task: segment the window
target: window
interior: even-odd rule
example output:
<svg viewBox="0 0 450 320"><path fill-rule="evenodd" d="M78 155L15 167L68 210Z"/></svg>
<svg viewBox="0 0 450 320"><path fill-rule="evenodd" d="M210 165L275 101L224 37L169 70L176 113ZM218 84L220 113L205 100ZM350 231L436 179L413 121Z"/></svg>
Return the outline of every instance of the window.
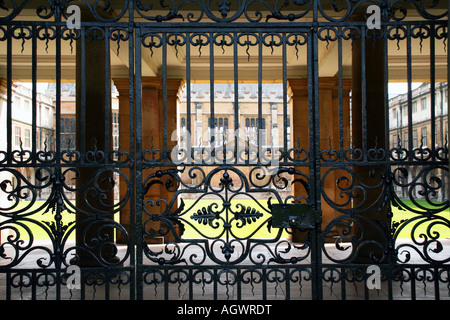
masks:
<svg viewBox="0 0 450 320"><path fill-rule="evenodd" d="M76 141L75 130L76 122L75 118L69 117L65 117L67 118L61 118L61 123L60 121L61 127L60 140L61 148L74 148L75 146Z"/></svg>
<svg viewBox="0 0 450 320"><path fill-rule="evenodd" d="M113 112L113 135L118 135L119 133L119 125L118 116L119 116L118 112Z"/></svg>
<svg viewBox="0 0 450 320"><path fill-rule="evenodd" d="M417 148L418 144L418 141L417 130L414 130L413 133L413 148Z"/></svg>
<svg viewBox="0 0 450 320"><path fill-rule="evenodd" d="M405 132L404 135L404 148L408 149L409 147L409 137L408 132Z"/></svg>
<svg viewBox="0 0 450 320"><path fill-rule="evenodd" d="M50 114L50 109L49 107L45 107L45 112L44 116L43 123L45 126L51 126L51 122L49 120L51 115Z"/></svg>
<svg viewBox="0 0 450 320"><path fill-rule="evenodd" d="M290 118L287 118L287 146L289 150L291 142L290 139L291 141L291 134L290 130L291 132L290 125Z"/></svg>
<svg viewBox="0 0 450 320"><path fill-rule="evenodd" d="M186 147L187 140L186 142L186 119L185 117L181 117L181 125L179 138L180 144L181 149Z"/></svg>
<svg viewBox="0 0 450 320"><path fill-rule="evenodd" d="M422 136L421 145L424 147L428 146L427 145L427 128L425 127L423 128L422 128L421 132Z"/></svg>
<svg viewBox="0 0 450 320"><path fill-rule="evenodd" d="M31 102L28 100L24 100L24 112L31 114Z"/></svg>
<svg viewBox="0 0 450 320"><path fill-rule="evenodd" d="M30 140L31 136L30 131L29 129L25 129L25 130L24 147L26 148L30 148Z"/></svg>
<svg viewBox="0 0 450 320"><path fill-rule="evenodd" d="M412 112L415 113L417 112L417 103L415 100L412 104Z"/></svg>
<svg viewBox="0 0 450 320"><path fill-rule="evenodd" d="M254 144L256 145L258 141L258 134L262 134L261 135L260 137L262 146L267 144L266 143L266 139L265 128L266 130L265 118L261 118L261 130L258 130L258 118L246 118L245 121L245 132L246 138L249 142Z"/></svg>
<svg viewBox="0 0 450 320"><path fill-rule="evenodd" d="M17 110L20 110L21 108L21 101L20 97L17 97L17 95L14 99L14 104L13 108Z"/></svg>
<svg viewBox="0 0 450 320"><path fill-rule="evenodd" d="M41 148L41 142L40 137L41 133L38 131L36 133L36 147L39 151Z"/></svg>
<svg viewBox="0 0 450 320"><path fill-rule="evenodd" d="M423 111L427 109L427 101L426 97L425 97L421 99L421 110Z"/></svg>
<svg viewBox="0 0 450 320"><path fill-rule="evenodd" d="M214 118L214 123L211 122L211 118L209 116L208 121L208 133L211 141L213 136L213 141L215 141L216 142L212 145L216 147L223 145L223 144L227 139L226 134L227 136L228 130L228 118Z"/></svg>
<svg viewBox="0 0 450 320"><path fill-rule="evenodd" d="M407 116L408 112L408 105L404 105L402 108L402 116L405 117Z"/></svg>
<svg viewBox="0 0 450 320"><path fill-rule="evenodd" d="M15 146L20 146L21 142L21 128L19 127L15 127L15 140L14 142Z"/></svg>
<svg viewBox="0 0 450 320"><path fill-rule="evenodd" d="M118 112L114 112L112 113L113 121L112 125L113 135L113 148L114 150L118 150L119 148L119 138L118 140L119 134L119 114Z"/></svg>

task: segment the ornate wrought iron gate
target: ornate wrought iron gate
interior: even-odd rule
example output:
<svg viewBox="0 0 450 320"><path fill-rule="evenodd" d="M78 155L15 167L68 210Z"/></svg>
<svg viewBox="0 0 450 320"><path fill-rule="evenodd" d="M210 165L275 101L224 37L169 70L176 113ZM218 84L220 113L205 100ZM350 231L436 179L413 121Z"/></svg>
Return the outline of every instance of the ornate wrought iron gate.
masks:
<svg viewBox="0 0 450 320"><path fill-rule="evenodd" d="M50 1L37 5L32 1L0 1L0 53L3 143L0 153L0 231L1 299L242 299L248 296L265 299L344 299L449 298L450 226L448 193L447 38L448 25L446 4L435 1L291 1L123 1ZM55 82L54 102L47 105L55 126L43 122L45 106L38 91L38 82ZM67 114L64 99L65 82L76 82L75 111ZM389 82L405 81L407 93L391 100ZM380 10L381 28L372 28L368 23L379 16L366 14L366 6L375 3ZM72 3L80 9L81 26L77 30L70 27L76 17L66 10ZM373 265L380 269L380 288L371 291L371 272ZM79 288L77 275L67 271L70 265L80 266ZM21 81L31 81L29 92L15 84ZM254 113L244 110L248 101L254 101ZM67 119L74 119L75 130L69 131ZM425 101L423 105L416 104L415 92ZM417 89L412 88L416 81L425 82ZM118 112L110 106L118 100ZM117 88L118 97L109 94Z"/></svg>

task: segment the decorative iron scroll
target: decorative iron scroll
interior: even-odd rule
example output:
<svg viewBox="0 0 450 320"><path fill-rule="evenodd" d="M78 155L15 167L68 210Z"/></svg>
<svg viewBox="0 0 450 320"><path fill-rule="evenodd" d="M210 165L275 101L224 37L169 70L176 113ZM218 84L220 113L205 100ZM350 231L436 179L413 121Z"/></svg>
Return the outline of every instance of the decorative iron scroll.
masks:
<svg viewBox="0 0 450 320"><path fill-rule="evenodd" d="M115 22L127 17L127 12L132 8L138 13L139 17L149 21L159 22L172 21L181 21L193 23L206 21L221 22L230 22L242 19L253 23L271 21L299 21L303 18L313 16L313 12L317 10L325 21L346 21L358 10L364 10L368 1L356 0L243 0L230 1L226 0L213 1L209 0L163 0L159 1L141 0L129 0L115 1L113 9L111 0L102 0L90 1L82 0L83 4L98 21L109 22ZM52 19L58 21L67 20L67 7L76 2L72 0L48 0L46 4L36 7L31 0L1 0L0 5L0 21L9 21L18 17L23 10L28 9L35 10L37 19ZM423 19L436 20L445 17L447 13L436 15L431 12L439 5L441 1L433 0L372 0L370 4L379 5L383 21L393 20L398 21L403 21L410 11L418 12Z"/></svg>
<svg viewBox="0 0 450 320"><path fill-rule="evenodd" d="M262 229L272 230L271 202L286 203L296 199L289 196L283 200L278 192L287 188L290 177L296 177L296 181L308 186L308 177L298 170L281 168L272 176L262 167L253 167L248 177L237 167L215 167L207 175L202 167L190 167L187 173L190 178L200 178L196 185L188 185L183 182L180 175L185 169L178 170L172 169L157 172L148 176L144 182L145 193L151 192L153 186L162 185L168 191L175 192L169 204L165 199L147 199L144 204L144 234L149 237L162 236L172 233L178 241L164 245L164 249L144 244L144 253L151 262L163 265L184 264L202 265L208 260L221 264L238 264L247 259L253 264L258 265L265 263L297 263L308 257L310 244L294 245L287 241L280 240L283 229L275 230L271 239L259 239L252 236ZM192 205L188 206L182 201L180 207L173 209L176 197L189 194L198 195ZM186 227L192 228L199 237L192 240L182 238L182 234ZM208 206L192 210L202 199L210 199ZM252 206L241 204L242 199L251 200ZM257 196L263 194L267 202L265 206ZM154 221L161 222L157 229L151 225ZM244 234L240 234L244 227L251 227ZM217 178L220 182L216 185L211 182ZM152 213L163 206L162 212ZM182 230L180 235L176 230L177 226Z"/></svg>
<svg viewBox="0 0 450 320"><path fill-rule="evenodd" d="M69 168L64 169L40 167L35 170L33 183L18 170L10 168L0 168L1 173L6 172L10 174L9 178L0 182L0 194L7 199L7 206L0 208L0 214L3 218L0 224L0 229L9 232L9 237L0 244L0 254L2 262L0 269L15 267L36 252L40 253L35 263L38 268L61 268L75 262L81 251L101 265L111 265L110 256L117 253L117 244L107 234L106 230L119 230L128 238L127 232L120 223L114 221L114 217L128 202L131 194L127 192L117 203L109 203L105 202L107 195L113 193L116 182L110 177L113 173L118 175L121 182L128 185L129 181L125 174L116 168L106 168L98 169L82 186L74 186L68 177L74 180L79 179L82 175L80 168ZM74 236L77 229L83 229L82 235L74 246L68 239ZM38 233L43 235L41 240L49 240L50 246L40 245L34 238ZM81 196L77 203L69 197L78 191ZM50 193L42 200L38 201L40 193L45 191ZM85 218L80 222L76 222L75 215ZM125 261L129 253L121 261ZM24 203L20 200L29 200Z"/></svg>
<svg viewBox="0 0 450 320"><path fill-rule="evenodd" d="M366 246L374 246L379 249L372 249L373 257L373 262L384 261L391 255L400 263L408 263L413 255L429 263L445 263L450 261L448 255L438 255L443 252L443 240L438 227L443 231L450 229L450 218L448 214L449 200L440 200L436 197L445 187L443 177L448 174L448 167L444 165L431 164L426 166L416 166L420 171L413 176L403 167L394 167L391 172L371 169L362 174L346 167L332 167L325 172L321 181L323 198L330 207L341 213L338 217L332 220L323 230L323 244L329 236L334 238L335 248L343 253L339 258L333 257L328 254L330 247L324 246L323 251L328 258L335 262L350 262L357 258L358 252ZM338 197L334 200L327 189L323 187L328 179L335 179L337 188ZM410 214L403 219L393 221L393 209L400 211L397 216L406 211ZM406 190L407 197L401 199L395 191L396 186ZM403 232L412 242L403 243L399 235ZM368 218L366 216L378 211L378 219ZM364 235L371 234L373 238Z"/></svg>

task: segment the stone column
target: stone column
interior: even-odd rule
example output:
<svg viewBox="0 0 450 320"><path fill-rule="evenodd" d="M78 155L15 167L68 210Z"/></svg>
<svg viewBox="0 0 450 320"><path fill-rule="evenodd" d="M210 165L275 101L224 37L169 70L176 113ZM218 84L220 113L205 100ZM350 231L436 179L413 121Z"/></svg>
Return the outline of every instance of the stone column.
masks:
<svg viewBox="0 0 450 320"><path fill-rule="evenodd" d="M155 158L162 157L163 147L164 143L163 86L162 79L154 77L142 77L142 146L143 150L152 150L159 149L162 151L155 154ZM160 214L167 210L164 200L170 205L174 192L169 180L173 180L170 175L164 174L155 178L159 183L152 185L144 196L145 207L150 214ZM170 79L166 81L166 119L167 135L166 139L167 147L167 156L170 157L170 150L176 145L177 141L171 141L172 134L176 129L178 91L182 82L182 79ZM146 231L154 230L154 233L145 240L149 243L157 243L174 241L175 237L166 224L159 221L148 221L145 225ZM157 175L167 169L173 169L176 167L154 167L144 171L143 179L153 174ZM178 208L177 203L175 198L175 201L169 212L172 212ZM143 216L144 222L150 218L144 211ZM151 153L146 154L147 159L151 159ZM153 200L153 206L151 202L147 200Z"/></svg>
<svg viewBox="0 0 450 320"><path fill-rule="evenodd" d="M134 159L134 155L131 155L131 147L130 142L131 130L130 121L132 121L130 114L129 79L114 79L114 83L119 93L119 135L120 147L119 151L125 151L130 153L130 158ZM131 209L129 200L121 210L120 213L120 223L130 235L131 216L131 212L135 212L135 208ZM123 199L127 193L128 185L119 182L119 198ZM120 231L117 231L116 238L118 243L126 244L128 240ZM126 175L131 184L130 178L132 173L135 177L135 167L130 173L130 169L122 168L121 171ZM130 194L130 197L134 197L134 194ZM135 191L135 186L131 186Z"/></svg>
<svg viewBox="0 0 450 320"><path fill-rule="evenodd" d="M161 78L153 77L142 77L141 117L142 128L141 132L135 133L142 136L142 147L146 160L152 160L152 151L159 149L163 152L163 99L162 82ZM130 138L129 122L132 120L129 117L129 88L127 79L116 79L114 81L119 92L119 129L121 145L129 144ZM169 205L172 198L173 192L167 190L165 183L168 177L166 174L159 177L155 177L155 180L162 182L153 184L144 196L145 207L150 214L161 214L167 207L160 201L158 206L158 200L165 199ZM166 106L167 114L167 146L168 152L176 145L177 141L171 141L172 132L176 130L177 116L177 94L182 81L177 79L173 80L169 79L166 84L167 94ZM151 221L145 222L151 217L143 211L143 220L147 231L153 229L154 233L146 238L146 243L160 243L174 241L175 238L172 232L166 233L166 226L159 221ZM120 219L122 225L129 228L131 211L128 205L121 210ZM143 175L143 180L153 174L174 167L161 167L157 166L144 170ZM125 186L121 186L119 191L122 199L127 191ZM156 152L155 158L163 157L161 153ZM170 212L172 212L177 209L176 201ZM152 207L151 201L155 202ZM135 183L142 183L140 180Z"/></svg>
<svg viewBox="0 0 450 320"><path fill-rule="evenodd" d="M76 238L78 262L78 266L98 266L97 258L114 264L119 259L115 256L114 231L108 220L114 218L110 212L114 204L113 175L112 171L104 169L105 160L101 160L97 163L90 161L85 161L86 165L82 165L77 168L79 175L76 179L76 205L77 209L76 220ZM111 107L105 109L106 97L111 95L108 84L112 80L106 77L106 71L111 67L105 64L105 56L110 53L105 51L105 41L100 39L90 40L86 37L84 42L85 50L84 58L81 52L81 38L77 40L76 53L76 102L77 150L82 151L82 157L87 158L87 151L112 151L112 126ZM80 2L82 21L95 21L89 10ZM82 87L85 93L84 118L82 116ZM81 69L81 62L83 57L85 77L82 80ZM110 135L109 146L105 145L107 131ZM106 125L105 121L107 116L110 120ZM85 146L85 150L82 150L82 142ZM84 141L82 141L82 131L84 135ZM82 121L85 126L82 130ZM105 158L110 155L105 153Z"/></svg>
<svg viewBox="0 0 450 320"><path fill-rule="evenodd" d="M339 136L339 99L338 99L339 87L338 78L319 78L319 95L320 137L313 137L320 140L320 146L321 150L329 150L331 145L332 149L339 150L340 145ZM310 116L308 106L308 79L290 79L289 82L293 95L293 129L292 138L294 148L300 145L300 149L308 150L309 157L316 156L309 154L310 127L309 118ZM343 135L344 149L349 147L350 131L350 101L349 96L350 88L348 80L343 80L342 92L343 100L343 112L342 116L343 124ZM323 190L332 202L339 202L339 191L336 186L336 182L339 177L337 172L330 172L324 181ZM322 227L324 227L333 219L341 213L332 208L322 199ZM293 193L296 198L301 197L309 198L305 187L299 182L293 184ZM300 242L305 241L306 232L295 232L292 238L293 241ZM310 177L309 166L311 159L310 157L304 166L294 168ZM328 168L324 167L321 171L321 178ZM304 152L299 155L301 159L305 157L306 153ZM309 186L311 190L315 186ZM295 178L302 178L301 175Z"/></svg>
<svg viewBox="0 0 450 320"><path fill-rule="evenodd" d="M386 109L384 96L385 92L384 87L384 44L383 39L379 40L367 39L365 45L365 75L362 74L362 40L353 40L352 59L352 139L355 148L360 148L366 154L370 148L386 148L386 130L385 115ZM361 241L368 240L381 245L369 244L361 248L354 262L368 263L373 262L369 256L375 255L379 258L383 255L384 247L387 245L385 235L373 226L387 223L386 213L388 204L375 203L380 195L381 188L374 189L364 188L365 194L360 193L358 197L354 199L353 205L356 214L364 210L360 216L370 220L371 224L356 215L359 225L355 225L354 230L357 237L362 237ZM364 184L370 186L380 184L381 175L384 173L385 167L370 165L361 161L361 165L353 166L354 175ZM363 92L362 88L363 76L365 76L365 86L366 118L363 117ZM366 130L367 146L364 151L363 129ZM375 177L370 177L373 169L381 170L376 173ZM364 119L367 124L364 129Z"/></svg>

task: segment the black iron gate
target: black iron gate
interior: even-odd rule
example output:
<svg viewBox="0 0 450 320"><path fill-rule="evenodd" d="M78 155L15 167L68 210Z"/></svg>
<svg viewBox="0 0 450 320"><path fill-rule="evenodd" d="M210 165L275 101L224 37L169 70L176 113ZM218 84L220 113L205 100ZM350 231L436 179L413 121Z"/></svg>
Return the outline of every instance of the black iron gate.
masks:
<svg viewBox="0 0 450 320"><path fill-rule="evenodd" d="M0 154L1 221L0 267L1 299L292 299L449 299L450 224L448 195L447 4L435 1L360 1L124 1L77 1L0 1L0 55L2 143ZM39 84L49 82L53 101L39 92ZM392 95L392 82L405 84L404 94Z"/></svg>

